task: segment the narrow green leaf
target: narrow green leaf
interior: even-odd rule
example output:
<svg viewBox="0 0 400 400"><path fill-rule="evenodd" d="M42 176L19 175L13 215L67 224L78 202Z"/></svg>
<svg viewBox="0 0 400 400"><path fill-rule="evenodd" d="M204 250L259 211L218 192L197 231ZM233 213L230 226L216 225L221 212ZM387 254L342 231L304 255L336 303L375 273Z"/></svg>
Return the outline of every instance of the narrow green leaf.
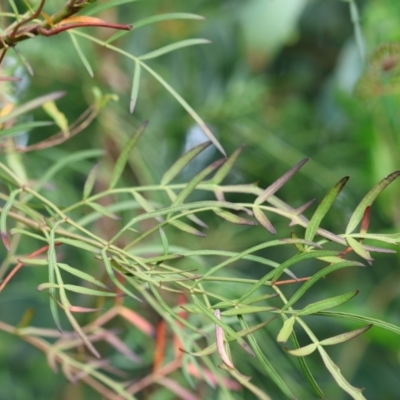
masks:
<svg viewBox="0 0 400 400"><path fill-rule="evenodd" d="M273 381L280 389L285 395L294 400L296 397L291 391L284 380L282 378L277 372L274 367L272 363L268 360L261 350L254 336L251 334L247 336L251 347L255 354L257 358L267 373ZM243 316L238 316L239 321L242 327L243 328L247 329L248 327L247 323L244 321Z"/></svg>
<svg viewBox="0 0 400 400"><path fill-rule="evenodd" d="M10 46L10 47L14 52L16 56L25 67L30 75L33 76L34 76L34 72L30 64L27 59L21 52L19 48L19 47L14 46Z"/></svg>
<svg viewBox="0 0 400 400"><path fill-rule="evenodd" d="M48 261L44 259L40 259L26 258L20 257L22 258L18 258L18 262L20 262L24 264L24 265L41 266L46 266L48 265Z"/></svg>
<svg viewBox="0 0 400 400"><path fill-rule="evenodd" d="M133 113L136 106L137 101L138 97L140 84L141 66L139 62L135 62L134 72L131 91L130 106L130 111L131 115Z"/></svg>
<svg viewBox="0 0 400 400"><path fill-rule="evenodd" d="M66 31L68 32L74 47L80 59L87 71L91 78L95 77L94 76L93 70L89 62L81 48L78 41L75 36L73 32L74 31Z"/></svg>
<svg viewBox="0 0 400 400"><path fill-rule="evenodd" d="M197 186L199 184L211 173L215 170L222 164L227 160L221 159L214 162L208 166L199 173L193 178L191 180L182 190L179 194L176 199L171 206L177 206L183 203L186 198L190 195Z"/></svg>
<svg viewBox="0 0 400 400"><path fill-rule="evenodd" d="M351 237L355 238L364 239L374 240L395 245L396 245L400 242L400 238L398 235L384 234L359 233L361 234L351 234Z"/></svg>
<svg viewBox="0 0 400 400"><path fill-rule="evenodd" d="M184 167L188 164L199 154L211 144L211 142L207 141L196 146L191 149L180 157L169 169L163 176L161 180L161 185L166 185L170 182L181 172Z"/></svg>
<svg viewBox="0 0 400 400"><path fill-rule="evenodd" d="M56 284L55 277L55 272L57 260L56 261L55 243L54 236L55 234L54 229L51 229L50 234L49 240L48 259L48 275L50 284ZM58 330L62 333L62 330L57 304L55 297L55 290L52 288L49 289L50 301L50 308L52 316Z"/></svg>
<svg viewBox="0 0 400 400"><path fill-rule="evenodd" d="M267 312L269 311L276 310L276 307L269 307L249 306L240 306L242 307L235 308L221 312L221 315L226 316L241 315L253 313Z"/></svg>
<svg viewBox="0 0 400 400"><path fill-rule="evenodd" d="M261 209L258 207L254 206L253 211L254 211L254 215L259 223L271 233L276 235L276 231L272 224Z"/></svg>
<svg viewBox="0 0 400 400"><path fill-rule="evenodd" d="M349 222L346 229L346 235L352 233L361 221L364 215L365 209L368 207L370 207L380 193L393 181L400 175L400 170L392 173L382 180L370 190L367 194L358 205L350 218Z"/></svg>
<svg viewBox="0 0 400 400"><path fill-rule="evenodd" d="M281 329L279 333L278 332L277 341L280 343L285 343L289 338L292 333L295 321L295 317L291 315L291 317L285 320Z"/></svg>
<svg viewBox="0 0 400 400"><path fill-rule="evenodd" d="M23 123L19 124L7 129L1 129L0 132L0 137L14 137L19 135L22 133L28 132L33 129L47 126L51 126L55 124L54 123L50 121L31 121L33 122Z"/></svg>
<svg viewBox="0 0 400 400"><path fill-rule="evenodd" d="M235 150L232 154L226 161L219 169L215 174L213 178L208 181L209 184L218 185L222 182L231 170L244 147L245 146L241 146L236 150Z"/></svg>
<svg viewBox="0 0 400 400"><path fill-rule="evenodd" d="M86 204L94 210L107 217L115 220L119 220L121 218L115 214L111 212L105 207L97 203L93 202L86 202Z"/></svg>
<svg viewBox="0 0 400 400"><path fill-rule="evenodd" d="M68 245L85 250L91 253L92 253L96 254L100 252L100 248L91 245L80 240L70 239L71 238L58 237L57 240L58 242L67 244Z"/></svg>
<svg viewBox="0 0 400 400"><path fill-rule="evenodd" d="M47 102L56 100L64 96L66 92L54 92L52 93L38 97L16 108L8 114L4 115L5 116L0 117L0 124L15 118L21 115L24 115L31 111L40 107Z"/></svg>
<svg viewBox="0 0 400 400"><path fill-rule="evenodd" d="M132 24L135 30L136 30L142 27L153 23L171 20L181 19L204 20L204 17L195 14L187 13L169 13L165 14L156 15L133 22ZM106 42L108 44L122 37L128 33L128 31L119 31L112 35Z"/></svg>
<svg viewBox="0 0 400 400"><path fill-rule="evenodd" d="M306 229L305 235L305 239L312 241L319 227L322 220L325 216L331 207L333 203L347 182L350 177L345 177L339 181L328 193L324 198L317 208L312 217Z"/></svg>
<svg viewBox="0 0 400 400"><path fill-rule="evenodd" d="M107 2L98 4L97 2L95 3L91 2L88 6L84 8L84 12L82 12L86 15L94 15L106 10L112 8L125 4L132 3L137 1L139 0L108 0Z"/></svg>
<svg viewBox="0 0 400 400"><path fill-rule="evenodd" d="M173 226L184 232L197 236L203 237L207 236L204 233L189 225L181 221L177 220L172 220L168 221L168 223Z"/></svg>
<svg viewBox="0 0 400 400"><path fill-rule="evenodd" d="M312 343L310 344L305 346L297 349L291 350L286 350L288 353L294 356L299 357L303 357L313 353L317 348L318 347L318 343Z"/></svg>
<svg viewBox="0 0 400 400"><path fill-rule="evenodd" d="M85 281L102 288L108 290L110 289L103 283L89 274L86 273L76 268L74 268L64 263L58 263L58 267L71 274ZM59 241L58 238L57 241Z"/></svg>
<svg viewBox="0 0 400 400"><path fill-rule="evenodd" d="M255 201L255 205L256 203L258 205L263 203L277 191L304 165L308 160L309 162L309 158L305 158L298 163L282 176L272 184L259 195Z"/></svg>
<svg viewBox="0 0 400 400"><path fill-rule="evenodd" d="M116 263L113 259L111 262L107 255L107 253L105 247L101 252L101 256L107 273L111 280L114 284L117 287L123 292L127 294L129 296L139 301L141 301L140 299L129 290L120 282L119 281L115 275L112 264Z"/></svg>
<svg viewBox="0 0 400 400"><path fill-rule="evenodd" d="M226 337L230 336L234 338L238 342L241 347L252 354L252 352L249 348L248 344L239 336L235 330L231 328L228 324L217 318L212 311L207 308L197 297L192 295L192 299L195 304L199 307L203 314L209 318L210 320L221 328L222 328L226 336Z"/></svg>
<svg viewBox="0 0 400 400"><path fill-rule="evenodd" d="M362 334L368 330L374 325L371 324L366 326L359 329L348 332L320 341L320 344L324 346L333 345L334 345L348 341Z"/></svg>
<svg viewBox="0 0 400 400"><path fill-rule="evenodd" d="M252 304L265 300L273 298L278 296L278 293L271 293L273 294L269 294L253 297L255 298L248 298L241 304L245 304L249 305Z"/></svg>
<svg viewBox="0 0 400 400"><path fill-rule="evenodd" d="M235 224L244 225L249 225L253 226L257 224L254 221L240 217L237 215L225 210L218 208L214 210L214 213L227 221Z"/></svg>
<svg viewBox="0 0 400 400"><path fill-rule="evenodd" d="M360 291L356 290L341 295L326 299L307 305L306 307L297 313L298 316L302 316L306 315L315 314L316 312L323 311L327 309L333 308L345 303L357 295Z"/></svg>
<svg viewBox="0 0 400 400"><path fill-rule="evenodd" d="M17 228L12 228L10 232L11 235L19 234L24 235L37 239L37 240L47 242L47 239L42 236L39 235L29 231L22 229L15 227Z"/></svg>
<svg viewBox="0 0 400 400"><path fill-rule="evenodd" d="M94 165L94 166L90 171L84 185L83 192L83 199L86 200L90 195L93 189L97 176L98 171L100 164L101 163L98 163Z"/></svg>
<svg viewBox="0 0 400 400"><path fill-rule="evenodd" d="M146 127L148 123L147 121L141 125L132 136L122 151L116 163L110 180L109 189L113 189L118 182L121 176L130 155L131 151L136 144L140 138Z"/></svg>
<svg viewBox="0 0 400 400"><path fill-rule="evenodd" d="M212 43L208 40L204 39L186 39L188 40L184 40L168 45L156 50L141 56L137 58L142 61L151 59L159 57L165 54L169 53L178 49L201 44L207 44Z"/></svg>
<svg viewBox="0 0 400 400"><path fill-rule="evenodd" d="M226 154L223 148L219 142L205 123L196 112L171 86L158 74L144 63L141 63L143 68L144 68L157 80L161 83L164 87L181 105L184 108L203 131L205 134L212 142L222 154L226 157Z"/></svg>
<svg viewBox="0 0 400 400"><path fill-rule="evenodd" d="M18 189L11 192L5 205L4 205L0 215L0 227L1 237L4 245L8 252L9 251L11 250L9 241L7 233L7 218L8 214L11 209L12 208L17 196L18 196L22 189Z"/></svg>
<svg viewBox="0 0 400 400"><path fill-rule="evenodd" d="M223 365L219 367L224 370L228 371L231 376L240 383L240 385L244 387L251 392L260 400L271 400L271 398L262 390L257 386L253 384L250 382L250 378L241 374L240 372L235 369L230 368L225 365Z"/></svg>
<svg viewBox="0 0 400 400"><path fill-rule="evenodd" d="M339 386L346 392L355 400L366 400L362 393L362 389L356 388L351 385L347 381L343 376L340 371L340 370L333 362L322 346L318 346L318 350L323 360L326 367Z"/></svg>
<svg viewBox="0 0 400 400"><path fill-rule="evenodd" d="M364 248L362 244L353 238L349 236L346 236L345 238L350 247L354 250L354 252L364 259L370 264L372 264L373 259L368 251Z"/></svg>
<svg viewBox="0 0 400 400"><path fill-rule="evenodd" d="M259 330L277 318L276 316L266 321L261 323L244 329L237 332L238 336L245 337ZM213 344L197 352L186 352L196 357L203 357L210 354L214 353L217 349L216 343ZM195 308L195 306L191 307L185 306L181 307L186 310L188 308L188 310L192 310L191 312L199 314L201 312L199 308ZM236 340L232 337L225 337L225 340L230 341Z"/></svg>
<svg viewBox="0 0 400 400"><path fill-rule="evenodd" d="M169 254L169 244L168 239L164 231L161 227L159 227L159 231L163 247L164 252L164 256L167 256L165 255Z"/></svg>
<svg viewBox="0 0 400 400"><path fill-rule="evenodd" d="M116 297L117 295L118 294L112 292L108 292L91 289L85 287L74 285L69 284L65 284L63 287L67 290L78 293L88 295L95 296Z"/></svg>
<svg viewBox="0 0 400 400"><path fill-rule="evenodd" d="M48 183L55 174L59 171L66 166L70 166L82 160L103 156L105 150L95 149L88 150L78 151L63 157L43 174L41 178L37 181L34 187L35 190L38 191L42 188L44 184ZM29 193L25 198L25 200L29 197Z"/></svg>
<svg viewBox="0 0 400 400"><path fill-rule="evenodd" d="M291 258L283 263L277 268L268 274L268 280L272 278L272 283L276 282L287 268L291 266L304 260L322 257L326 256L337 255L338 253L337 251L321 250L314 250L312 251L308 251L297 255ZM267 280L267 276L264 276L261 281Z"/></svg>
<svg viewBox="0 0 400 400"><path fill-rule="evenodd" d="M344 261L326 267L319 271L311 277L311 279L305 282L294 294L287 303L283 306L282 311L287 309L293 305L296 302L307 292L309 288L313 285L319 280L329 274L337 270L342 268L353 267L363 267L364 265L358 262L350 261Z"/></svg>
<svg viewBox="0 0 400 400"><path fill-rule="evenodd" d="M304 252L304 246L301 244L296 243L295 245L299 252ZM294 231L292 231L291 234L291 238L296 239L298 239L298 237Z"/></svg>
<svg viewBox="0 0 400 400"><path fill-rule="evenodd" d="M400 335L400 327L371 317L354 314L344 312L326 311L322 311L324 312L319 312L314 315L321 316L339 318L347 320L362 322L374 325L374 326L379 327L397 334Z"/></svg>
<svg viewBox="0 0 400 400"><path fill-rule="evenodd" d="M233 253L233 255L226 260L221 263L210 269L204 274L202 278L195 282L200 282L204 279L211 275L215 275L217 271L226 266L229 265L238 260L243 259L250 254L266 248L272 247L276 246L289 245L296 243L300 243L309 245L317 247L321 247L318 244L307 241L303 239L285 239L281 240L274 240L266 242L250 248L240 253ZM284 268L284 272L288 271L286 267L287 264L282 267L283 264L278 265L270 264L274 268ZM241 298L239 302L243 302L250 294L243 298ZM339 252L332 252L337 254ZM328 254L333 254L331 252ZM260 286L264 285L262 283ZM268 275L268 279L270 278ZM293 261L296 262L296 260Z"/></svg>

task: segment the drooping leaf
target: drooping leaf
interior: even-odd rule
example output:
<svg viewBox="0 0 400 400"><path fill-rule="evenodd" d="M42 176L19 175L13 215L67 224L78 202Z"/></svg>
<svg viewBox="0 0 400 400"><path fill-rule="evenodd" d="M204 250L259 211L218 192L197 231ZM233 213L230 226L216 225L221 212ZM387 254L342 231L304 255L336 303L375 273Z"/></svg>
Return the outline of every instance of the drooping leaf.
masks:
<svg viewBox="0 0 400 400"><path fill-rule="evenodd" d="M189 225L179 220L171 220L167 222L173 226L184 232L197 236L203 237L207 236L204 233Z"/></svg>
<svg viewBox="0 0 400 400"><path fill-rule="evenodd" d="M94 76L93 70L87 58L81 48L78 41L75 36L73 32L69 31L68 32L74 47L82 63L86 69L90 77L93 78Z"/></svg>
<svg viewBox="0 0 400 400"><path fill-rule="evenodd" d="M146 63L141 63L143 68L147 70L155 79L159 81L170 94L175 98L194 120L199 126L205 134L212 142L222 154L226 157L226 154L222 146L213 134L206 124L191 106L157 73L152 69L145 64Z"/></svg>

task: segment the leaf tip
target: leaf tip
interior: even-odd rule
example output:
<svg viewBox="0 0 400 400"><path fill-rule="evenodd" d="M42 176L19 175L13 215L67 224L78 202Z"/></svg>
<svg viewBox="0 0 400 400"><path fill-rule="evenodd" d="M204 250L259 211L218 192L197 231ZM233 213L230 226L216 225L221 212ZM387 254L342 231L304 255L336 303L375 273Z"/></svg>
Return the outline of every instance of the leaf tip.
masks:
<svg viewBox="0 0 400 400"><path fill-rule="evenodd" d="M5 247L7 251L10 251L11 250L9 240L6 232L2 232L1 235L2 240Z"/></svg>

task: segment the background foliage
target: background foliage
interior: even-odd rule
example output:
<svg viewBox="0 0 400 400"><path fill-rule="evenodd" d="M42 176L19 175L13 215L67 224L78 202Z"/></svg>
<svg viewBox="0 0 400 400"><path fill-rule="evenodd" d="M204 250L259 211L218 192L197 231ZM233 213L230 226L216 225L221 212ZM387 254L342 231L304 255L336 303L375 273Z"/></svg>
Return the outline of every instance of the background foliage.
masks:
<svg viewBox="0 0 400 400"><path fill-rule="evenodd" d="M135 29L114 42L118 47L137 56L181 40L205 38L213 44L183 48L147 61L193 108L209 125L229 156L244 143L244 148L225 184L257 183L260 188L266 188L304 157L312 159L279 192L279 197L296 208L315 197L319 203L327 192L345 175L352 177L324 219L322 227L333 232L343 232L353 211L366 192L385 176L399 168L398 63L399 59L400 9L394 0L358 2L359 24L354 13L354 3L336 0L224 1L115 1L118 6L101 11L95 15L109 22L128 24L159 14L170 13L192 13L204 16L205 20L167 20ZM128 140L146 119L149 123L122 176L122 186L156 185L174 161L190 148L206 139L189 114L154 77L142 68L137 102L133 115L129 111L135 61L75 35L93 70L93 78L89 75L68 33L54 36L30 39L16 46L35 72L32 78L13 51L2 62L0 76L19 76L20 82L0 82L2 107L11 102L22 104L45 94L62 90L67 94L57 101L57 106L69 122L75 121L95 100L95 93L112 94L93 122L82 132L59 146L30 153L14 161L6 154L1 160L17 167L21 159L31 179L40 180L59 159L71 160L44 185L46 197L62 209L80 200L87 175L100 156L94 149L106 150L94 189L96 193L107 189L116 161ZM304 305L357 289L361 293L339 310L381 319L399 326L399 282L398 255L376 253L373 267L342 269L319 283L319 289L310 292ZM42 354L16 337L0 333L0 399L96 399L99 395L85 385L71 385L61 373L54 375ZM329 348L329 353L347 380L357 387L366 387L365 398L398 398L399 341L396 334L374 327L357 339ZM233 225L211 213L200 216L210 226L204 239L167 228L168 239L175 252L195 248L240 252L272 238L262 226ZM28 268L21 270L1 294L0 321L17 326L28 307L35 310L30 324L42 328L54 327L45 292L37 292L35 287L48 280L45 268ZM299 398L313 398L295 359L285 354L275 341L282 324L275 323L255 336L270 360ZM128 371L128 381L138 379L152 369L154 341L121 318L112 325L128 345L141 352L142 363L129 363L109 347L101 348L120 369ZM399 185L395 183L382 193L372 207L370 229L373 233L396 233L400 226ZM327 338L362 326L347 320L310 317L309 323L318 338ZM236 367L273 398L281 398L281 392L265 375L255 359L249 357ZM306 361L328 399L348 398L321 366L321 359L313 353ZM214 147L209 147L184 170L175 182L186 182L220 156ZM259 279L267 272L243 260L228 269L233 278ZM60 247L61 256L95 275L99 263L89 254L76 251L65 255ZM95 234L107 240L120 229L120 221L104 218L94 224ZM271 220L280 238L289 238L293 229L302 238L305 229L289 227L287 219L271 214ZM294 255L294 249L283 245L257 254L281 263ZM144 308L133 300L123 300L132 310L140 311L156 327L160 317L150 308ZM54 126L30 129L29 144L40 142L54 133ZM165 387L154 385L142 392L143 398L175 398ZM115 32L93 27L76 30L106 41ZM49 120L47 113L40 107L25 117L27 122ZM29 254L38 248L38 242L22 241L17 254ZM224 287L224 296L236 298L240 287L232 284ZM245 194L229 194L229 202L253 202ZM92 158L68 159L71 154L92 149ZM50 15L65 4L60 0L47 5L45 12ZM150 239L136 255L150 254L153 243ZM192 201L204 201L213 198L200 190ZM195 259L189 266L179 261L175 265L185 269L200 268ZM301 271L301 276L316 272L312 262ZM148 200L156 205L166 199L156 193ZM3 250L3 277L11 261ZM120 216L125 223L135 212L128 209ZM9 11L11 2L1 1L1 13ZM285 293L289 298L299 286L285 287ZM236 345L232 357L243 357L243 350ZM307 345L307 336L299 332L299 343ZM101 204L107 208L113 199L105 198ZM23 2L16 2L15 7L25 11ZM6 27L7 17L2 14L2 30ZM2 184L2 193L9 193L8 185ZM176 305L176 299L167 297L167 303ZM206 384L198 390L208 394ZM311 217L315 207L304 214ZM82 217L94 210L84 209ZM223 390L214 396L225 397ZM232 395L241 398L243 391Z"/></svg>

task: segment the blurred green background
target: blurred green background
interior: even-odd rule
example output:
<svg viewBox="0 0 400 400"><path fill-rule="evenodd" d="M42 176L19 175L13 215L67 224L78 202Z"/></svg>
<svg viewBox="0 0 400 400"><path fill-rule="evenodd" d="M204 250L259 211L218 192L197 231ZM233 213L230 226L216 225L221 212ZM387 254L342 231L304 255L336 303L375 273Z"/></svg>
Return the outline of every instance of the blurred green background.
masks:
<svg viewBox="0 0 400 400"><path fill-rule="evenodd" d="M340 234L354 208L369 189L382 178L400 167L400 87L399 82L400 58L400 3L396 0L366 0L357 2L360 26L352 22L351 3L337 0L201 0L154 0L128 3L98 15L105 20L131 23L152 15L170 12L188 12L204 15L205 21L167 21L134 30L116 43L137 56L179 40L198 37L209 39L212 44L185 48L150 61L149 65L186 99L209 125L229 155L242 144L246 146L229 179L231 183L258 182L260 187L266 187L301 159L308 156L312 160L277 194L288 203L296 207L315 197L319 200L343 175L352 177L322 226ZM65 90L67 95L57 103L70 122L76 119L93 100L92 88L96 86L106 93L118 93L119 101L110 103L85 131L61 146L23 156L33 179L40 177L54 161L78 149L103 148L115 159L115 143L121 143L144 119L150 122L132 165L138 165L134 174L123 177L131 184L158 182L163 173L182 152L205 139L193 120L165 89L148 74L143 71L138 102L133 115L129 114L129 100L132 82L133 63L103 47L79 40L94 70L94 79L89 77L66 33L49 38L38 38L21 43L19 48L36 72L32 78L10 53L3 66L24 79L5 95L20 103L55 90ZM395 335L374 328L361 337L328 350L344 375L354 386L367 388L364 394L368 399L400 399L399 373L400 341ZM61 375L53 376L42 354L15 338L0 334L0 400L95 399L99 396L84 388L70 386ZM400 288L399 256L376 254L374 265L361 270L346 270L335 274L314 291L315 298L307 297L309 302L355 289L362 291L345 309L399 324ZM43 280L32 272L23 272L0 296L0 320L16 324L28 305L36 309L34 325L52 327L46 296L38 295L28 279L39 283ZM209 216L208 223L215 227L202 242L196 239L196 245L239 251L261 242L268 234L260 227L233 228ZM393 183L373 206L370 230L374 232L394 232L400 228L399 183ZM92 164L83 161L58 174L57 191L51 195L63 206L78 200L84 179ZM272 335L265 338L266 351L299 390L299 399L313 398L297 369L297 363L283 353ZM312 355L309 364L329 400L348 399L325 370L319 357ZM338 320L327 322L317 319L310 323L319 337L323 338L360 326ZM210 149L185 171L187 178L220 155ZM288 237L291 231L286 220L272 216L279 237ZM261 378L263 389L275 399L284 398L268 380ZM34 143L54 131L48 128L31 132L29 140ZM261 272L239 266L231 272L257 277ZM192 246L193 239L175 234L175 241L182 246ZM93 29L87 31L104 39L112 35L109 30ZM257 368L251 360L244 373L255 376ZM271 258L282 261L292 253L271 253ZM48 6L47 13L65 3L59 0ZM356 40L356 30L362 28L362 42ZM363 60L363 42L368 56ZM295 226L295 231L301 236L302 230ZM165 394L155 398L172 398ZM33 117L41 119L38 111Z"/></svg>

